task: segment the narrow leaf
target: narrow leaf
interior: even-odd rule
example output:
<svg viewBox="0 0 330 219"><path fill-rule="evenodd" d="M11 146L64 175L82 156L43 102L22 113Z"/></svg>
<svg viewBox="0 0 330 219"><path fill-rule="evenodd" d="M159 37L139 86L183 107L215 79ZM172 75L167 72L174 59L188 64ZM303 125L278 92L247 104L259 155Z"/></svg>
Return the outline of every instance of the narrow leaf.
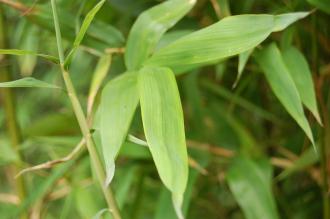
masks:
<svg viewBox="0 0 330 219"><path fill-rule="evenodd" d="M314 85L308 63L303 54L296 48L291 46L284 50L282 54L283 55L283 59L296 86L300 96L303 103L313 114L319 123L322 124L317 105Z"/></svg>
<svg viewBox="0 0 330 219"><path fill-rule="evenodd" d="M179 93L173 72L169 68L147 67L139 71L138 83L143 124L147 142L161 179L165 185L172 193L172 198L176 212L179 218L183 218L181 211L181 207L188 177L188 162L186 145L185 140L183 113Z"/></svg>
<svg viewBox="0 0 330 219"><path fill-rule="evenodd" d="M213 63L221 59L242 53L255 47L268 37L271 32L280 30L300 18L307 15L307 13L294 13L275 16L262 14L260 15L240 15L227 17L216 23L208 27L188 35L160 49L149 59L146 61L146 65L166 66L175 69L190 66L196 67L207 64Z"/></svg>
<svg viewBox="0 0 330 219"><path fill-rule="evenodd" d="M237 77L234 83L233 87L236 87L240 79L246 64L250 56L253 51L253 49L249 49L251 50L248 50L240 54L239 55L238 73Z"/></svg>
<svg viewBox="0 0 330 219"><path fill-rule="evenodd" d="M274 93L288 112L298 124L304 131L314 146L314 141L312 133L308 122L305 116L298 91L289 71L286 66L279 50L274 43L269 46L263 49L257 53L256 57L257 61L261 68L264 72L267 80L271 87Z"/></svg>
<svg viewBox="0 0 330 219"><path fill-rule="evenodd" d="M11 55L15 55L19 56L26 55L33 55L38 56L54 63L58 64L59 62L58 58L55 57L50 55L43 54L37 53L33 51L26 50L10 49L0 49L0 54Z"/></svg>
<svg viewBox="0 0 330 219"><path fill-rule="evenodd" d="M142 64L152 53L161 37L166 31L177 23L193 6L196 0L169 0L150 9L142 13L138 18L134 24L129 34L127 43L126 47L125 58L125 62L128 70L137 70Z"/></svg>
<svg viewBox="0 0 330 219"><path fill-rule="evenodd" d="M73 47L66 58L65 63L65 65L68 65L71 60L72 57L78 48L82 41L88 29L96 14L101 8L105 2L105 0L102 0L97 4L90 10L86 16L78 33L74 41L73 46Z"/></svg>
<svg viewBox="0 0 330 219"><path fill-rule="evenodd" d="M242 209L246 218L249 219L263 218L272 219L278 219L279 217L276 207L275 201L271 189L271 181L272 169L269 162L258 163L245 157L239 156L235 158L226 176L230 189L239 205Z"/></svg>
<svg viewBox="0 0 330 219"><path fill-rule="evenodd" d="M273 32L281 31L286 28L293 23L300 19L304 18L309 15L309 12L296 12L294 13L289 13L278 15L277 15L274 17L275 25L274 24Z"/></svg>
<svg viewBox="0 0 330 219"><path fill-rule="evenodd" d="M0 83L0 87L3 88L9 88L28 87L45 88L52 88L61 89L61 88L55 85L50 84L40 80L30 77L27 77L13 81L5 82Z"/></svg>
<svg viewBox="0 0 330 219"><path fill-rule="evenodd" d="M100 105L100 128L102 147L106 168L107 178L105 182L107 186L111 181L113 177L115 168L115 164L114 162L119 150L126 138L129 127L138 103L137 79L136 74L130 73L124 73L124 74L108 83L103 90Z"/></svg>

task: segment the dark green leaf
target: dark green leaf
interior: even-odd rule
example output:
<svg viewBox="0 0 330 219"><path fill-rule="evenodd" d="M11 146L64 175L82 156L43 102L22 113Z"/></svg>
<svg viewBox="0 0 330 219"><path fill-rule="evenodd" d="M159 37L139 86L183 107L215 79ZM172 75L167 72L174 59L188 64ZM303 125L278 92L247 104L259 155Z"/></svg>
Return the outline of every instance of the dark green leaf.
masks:
<svg viewBox="0 0 330 219"><path fill-rule="evenodd" d="M274 199L271 189L271 179L272 171L271 167L269 163L264 161L260 164L254 161L242 156L237 156L234 160L226 176L230 189L239 205L242 209L246 218L249 219L263 218L272 219L277 219L279 218Z"/></svg>

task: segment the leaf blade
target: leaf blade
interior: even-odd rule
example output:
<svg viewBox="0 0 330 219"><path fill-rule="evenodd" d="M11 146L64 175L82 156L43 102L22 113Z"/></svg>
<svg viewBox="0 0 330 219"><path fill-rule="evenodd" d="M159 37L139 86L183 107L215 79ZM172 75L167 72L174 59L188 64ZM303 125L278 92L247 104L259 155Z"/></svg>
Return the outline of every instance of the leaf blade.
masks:
<svg viewBox="0 0 330 219"><path fill-rule="evenodd" d="M185 190L188 178L188 162L183 119L183 110L182 112L180 97L173 72L169 68L146 67L139 72L138 83L139 88L142 119L145 133L148 144L159 174L161 179L165 185L172 193L172 198L177 215L181 218L182 214L180 211L183 199L183 194Z"/></svg>
<svg viewBox="0 0 330 219"><path fill-rule="evenodd" d="M149 9L142 13L134 24L129 34L127 43L126 47L125 58L125 63L128 70L137 70L141 65L145 61L155 48L162 35L187 13L192 7L196 1L194 0L170 0Z"/></svg>
<svg viewBox="0 0 330 219"><path fill-rule="evenodd" d="M308 63L303 54L299 50L292 46L284 50L282 54L283 54L283 59L295 83L300 96L303 103L312 113L321 126L322 122L319 113L317 105L314 85Z"/></svg>
<svg viewBox="0 0 330 219"><path fill-rule="evenodd" d="M284 62L281 54L275 43L274 43L269 46L258 52L256 56L256 59L259 65L265 74L267 80L274 93L279 100L287 111L303 130L314 146L314 140L312 132L308 122L305 116L298 91L294 82Z"/></svg>
<svg viewBox="0 0 330 219"><path fill-rule="evenodd" d="M0 49L0 54L9 55L15 55L19 56L26 55L33 55L38 56L52 62L57 64L59 63L59 59L56 57L50 55L37 53L37 52L27 50L11 49Z"/></svg>
<svg viewBox="0 0 330 219"><path fill-rule="evenodd" d="M31 87L42 88L46 88L61 89L61 88L55 85L50 84L40 80L30 77L26 77L24 78L12 81L4 82L0 83L0 88L6 88Z"/></svg>
<svg viewBox="0 0 330 219"><path fill-rule="evenodd" d="M110 183L113 177L115 165L115 159L121 146L125 141L129 126L135 112L139 99L136 84L136 75L132 73L124 73L124 74L109 82L105 87L102 92L100 108L100 128L103 156L105 161L107 177L106 182L106 186Z"/></svg>
<svg viewBox="0 0 330 219"><path fill-rule="evenodd" d="M175 70L175 69L189 66L195 67L209 64L222 59L242 53L255 47L263 41L274 31L278 31L289 25L293 22L307 15L304 13L292 13L290 14L278 15L276 16L264 14L252 15L247 14L227 17L216 23L210 26L183 37L176 41L158 50L146 61L145 65L165 66ZM250 27L248 28L241 28L243 27Z"/></svg>

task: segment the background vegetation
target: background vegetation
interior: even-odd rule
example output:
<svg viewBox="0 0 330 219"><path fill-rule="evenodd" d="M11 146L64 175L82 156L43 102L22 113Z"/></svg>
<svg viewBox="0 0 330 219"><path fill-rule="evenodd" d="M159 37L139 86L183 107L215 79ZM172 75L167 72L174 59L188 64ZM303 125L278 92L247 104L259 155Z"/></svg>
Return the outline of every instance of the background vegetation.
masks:
<svg viewBox="0 0 330 219"><path fill-rule="evenodd" d="M300 15L299 20L284 30L286 21L282 20L276 31L255 48L223 56L218 53L205 53L214 59L209 64L184 66L180 60L164 58L164 62L175 71L183 110L189 165L188 183L185 190L182 211L186 218L270 219L277 218L299 219L330 218L329 188L330 106L330 16L330 2L326 0L291 0L273 1L251 0L198 0L192 9L185 9L187 14L155 43L157 51L182 37L234 15L247 14L279 14L302 11L311 13ZM96 112L101 101L101 91L106 83L126 71L126 67L140 64L138 59L144 59L139 50L127 49L128 36L133 24L142 12L162 2L154 0L111 0L99 3L95 0L62 0L52 1L57 7L66 58L64 67L63 57L57 58L59 41L55 33L51 3L47 0L28 0L24 1L0 0L0 82L26 79L12 83L2 83L0 87L21 87L17 88L0 88L0 218L111 218L106 206L114 200L105 201L104 197L112 197L111 190L102 190L97 181L105 177L103 171L99 172L93 156L100 157L105 164L109 176L108 155L102 145L105 136L110 136L110 140L121 134L102 134L102 116ZM145 136L140 107L138 107L116 161L116 170L111 187L122 218L139 219L149 218L164 219L176 218L181 215L173 209L171 194L161 181L151 154L145 144ZM62 78L68 74L87 118L84 131L84 118L77 119L77 104L72 107L70 91ZM170 81L170 85L164 85L164 97L169 93L175 93L175 80L171 79L171 74L162 69L165 76L159 77L158 83ZM96 145L96 155L86 149L82 134L86 135L92 134ZM148 20L135 30L132 38L139 47L139 36L153 19ZM212 42L205 40L195 45L201 54ZM151 102L141 102L142 113L149 115L148 107ZM111 89L104 89L104 93L121 97L121 92ZM258 26L239 25L239 31L243 33ZM167 121L170 126L181 121L179 117ZM120 148L111 148L113 159ZM151 39L151 33L146 33L141 40ZM244 40L230 44L229 51ZM176 181L184 180L184 175L176 175ZM62 70L54 62L63 64ZM114 123L118 127L126 121ZM38 56L34 53L51 54ZM299 111L303 104L305 112ZM167 13L177 8L172 6ZM146 90L146 99L151 97ZM82 30L90 26L85 34ZM178 103L174 97L173 105ZM124 110L119 108L125 117ZM294 18L288 24L298 19Z"/></svg>

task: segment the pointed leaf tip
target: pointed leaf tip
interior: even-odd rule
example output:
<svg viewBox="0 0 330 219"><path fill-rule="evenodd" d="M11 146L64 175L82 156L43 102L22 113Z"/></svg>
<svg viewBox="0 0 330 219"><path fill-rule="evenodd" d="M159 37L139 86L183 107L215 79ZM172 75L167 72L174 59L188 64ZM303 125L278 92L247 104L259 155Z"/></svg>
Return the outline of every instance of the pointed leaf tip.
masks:
<svg viewBox="0 0 330 219"><path fill-rule="evenodd" d="M114 176L115 170L115 164L113 161L113 163L109 165L109 166L106 170L106 179L104 183L106 184L103 186L107 187L109 186L112 181L112 180Z"/></svg>

